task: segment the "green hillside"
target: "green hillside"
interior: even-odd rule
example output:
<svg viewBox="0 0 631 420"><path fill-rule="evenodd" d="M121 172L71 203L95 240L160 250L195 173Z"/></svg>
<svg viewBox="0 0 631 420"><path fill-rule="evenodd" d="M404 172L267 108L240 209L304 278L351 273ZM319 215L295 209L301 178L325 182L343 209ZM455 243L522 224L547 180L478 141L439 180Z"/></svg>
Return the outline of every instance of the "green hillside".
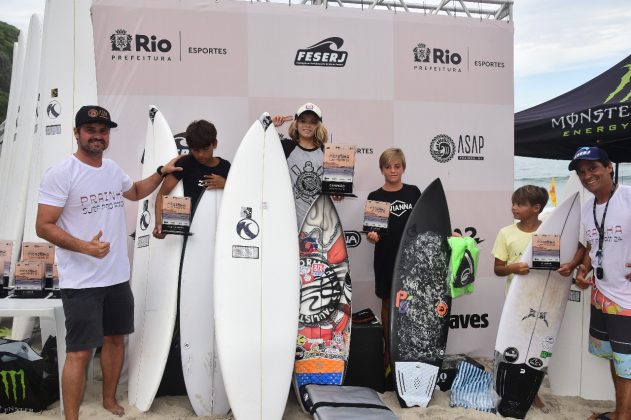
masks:
<svg viewBox="0 0 631 420"><path fill-rule="evenodd" d="M18 38L19 30L13 26L3 22L0 22L0 122L4 121L6 116L10 86L13 54L13 47Z"/></svg>

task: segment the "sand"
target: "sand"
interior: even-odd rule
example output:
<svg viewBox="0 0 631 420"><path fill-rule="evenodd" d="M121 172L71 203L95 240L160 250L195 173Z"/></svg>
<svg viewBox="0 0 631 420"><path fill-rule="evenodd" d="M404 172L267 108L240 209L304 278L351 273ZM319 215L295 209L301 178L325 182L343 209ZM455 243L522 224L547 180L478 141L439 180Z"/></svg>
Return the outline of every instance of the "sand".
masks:
<svg viewBox="0 0 631 420"><path fill-rule="evenodd" d="M144 413L128 405L126 384L119 385L117 396L121 404L125 407L126 413L123 417L114 416L102 408L100 400L101 396L101 380L97 362L95 368L95 379L88 385L80 411L80 418L87 419L105 420L112 419L170 419L200 419L195 414L186 396L162 397L156 398L149 412ZM595 412L613 411L615 404L611 401L596 401L586 400L579 397L563 397L551 395L547 377L540 388L540 395L547 407L547 413L533 407L525 418L529 420L564 419L586 419ZM450 391L442 392L437 389L432 400L427 408L401 408L393 391L380 394L381 398L400 419L440 419L451 420L478 419L498 419L497 415L482 412L470 409L454 408L449 407ZM60 419L59 401L40 414L19 412L3 416L8 419ZM283 420L307 420L311 417L301 411L293 393L289 393L288 401ZM233 419L231 415L226 417L200 417L206 419ZM489 368L491 360L481 359L481 363Z"/></svg>

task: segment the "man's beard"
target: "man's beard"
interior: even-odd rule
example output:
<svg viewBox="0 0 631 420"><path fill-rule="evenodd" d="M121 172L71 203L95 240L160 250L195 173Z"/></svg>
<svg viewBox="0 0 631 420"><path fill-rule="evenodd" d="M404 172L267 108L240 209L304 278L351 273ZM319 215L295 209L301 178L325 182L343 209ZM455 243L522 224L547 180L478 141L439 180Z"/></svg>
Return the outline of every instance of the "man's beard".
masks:
<svg viewBox="0 0 631 420"><path fill-rule="evenodd" d="M92 142L92 144L98 143L95 141L91 142L89 141L87 145L82 144L84 143L78 142L78 147L84 152L89 155L96 157L100 157L102 156L104 151L107 147L107 146L100 148L90 147ZM105 146L105 142L100 141L99 143L101 143Z"/></svg>

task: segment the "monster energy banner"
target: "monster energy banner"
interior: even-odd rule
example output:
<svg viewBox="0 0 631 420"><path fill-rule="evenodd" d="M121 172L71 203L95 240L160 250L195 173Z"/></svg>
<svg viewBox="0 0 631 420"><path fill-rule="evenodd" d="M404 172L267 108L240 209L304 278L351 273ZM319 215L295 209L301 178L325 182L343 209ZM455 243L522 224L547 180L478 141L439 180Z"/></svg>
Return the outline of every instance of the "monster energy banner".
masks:
<svg viewBox="0 0 631 420"><path fill-rule="evenodd" d="M610 69L581 86L547 102L515 114L515 154L521 156L557 159L571 159L577 147L598 145L606 149L614 162L631 162L631 55Z"/></svg>
<svg viewBox="0 0 631 420"><path fill-rule="evenodd" d="M44 359L35 353L27 343L16 341L0 340L0 413L8 413L19 411L41 412L58 399L58 388L56 375L52 375L52 381L48 380L44 367Z"/></svg>

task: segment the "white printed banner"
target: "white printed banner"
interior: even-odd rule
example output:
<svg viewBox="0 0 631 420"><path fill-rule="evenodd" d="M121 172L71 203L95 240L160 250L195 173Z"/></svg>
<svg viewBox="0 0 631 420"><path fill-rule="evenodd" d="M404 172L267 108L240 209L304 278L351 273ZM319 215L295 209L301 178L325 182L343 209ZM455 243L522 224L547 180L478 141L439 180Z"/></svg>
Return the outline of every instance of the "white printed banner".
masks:
<svg viewBox="0 0 631 420"><path fill-rule="evenodd" d="M482 252L475 294L454 300L447 352L491 356L503 300L504 281L493 275L491 249L497 230L511 222L510 203L513 181L513 25L506 22L360 9L263 3L186 0L94 0L92 9L99 103L109 109L119 128L113 130L108 156L119 162L132 178L139 178L146 117L150 103L159 107L175 133L183 132L190 121L203 118L217 125L219 143L216 154L231 161L246 128L262 113L292 115L303 102L312 101L321 108L332 142L357 146L354 191L359 198L347 198L337 204L350 248L354 311L370 306L377 314L381 305L374 294L372 247L361 234L364 202L369 192L384 185L377 161L383 149L394 146L403 148L408 163L403 181L423 188L440 176L447 193L453 229L477 238ZM129 206L128 224L132 233L136 211Z"/></svg>

